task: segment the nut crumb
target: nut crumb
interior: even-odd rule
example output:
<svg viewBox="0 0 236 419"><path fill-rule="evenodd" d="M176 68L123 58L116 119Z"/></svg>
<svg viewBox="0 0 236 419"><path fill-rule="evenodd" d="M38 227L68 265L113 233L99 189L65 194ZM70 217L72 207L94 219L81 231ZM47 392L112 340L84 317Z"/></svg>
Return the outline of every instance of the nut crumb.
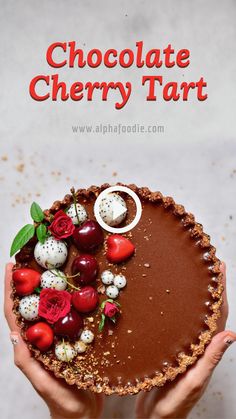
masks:
<svg viewBox="0 0 236 419"><path fill-rule="evenodd" d="M144 263L144 267L146 268L150 268L150 264L148 263Z"/></svg>
<svg viewBox="0 0 236 419"><path fill-rule="evenodd" d="M88 317L87 320L91 323L95 322L94 321L94 317Z"/></svg>
<svg viewBox="0 0 236 419"><path fill-rule="evenodd" d="M98 293L104 294L105 292L105 286L104 285L100 285L97 289Z"/></svg>
<svg viewBox="0 0 236 419"><path fill-rule="evenodd" d="M127 332L127 333L131 334L129 333L132 333L132 330L128 329Z"/></svg>

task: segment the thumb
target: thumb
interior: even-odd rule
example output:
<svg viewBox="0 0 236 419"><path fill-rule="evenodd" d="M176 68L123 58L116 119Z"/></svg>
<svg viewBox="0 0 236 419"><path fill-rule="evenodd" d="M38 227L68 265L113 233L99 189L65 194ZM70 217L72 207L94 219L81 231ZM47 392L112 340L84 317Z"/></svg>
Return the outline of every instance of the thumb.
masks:
<svg viewBox="0 0 236 419"><path fill-rule="evenodd" d="M53 381L54 381L46 371L40 364L37 360L32 357L30 352L26 344L20 334L19 332L13 331L10 334L10 339L13 345L14 351L14 362L16 366L20 369L31 382L32 384L38 392L42 392L42 388L44 384L50 381L52 385Z"/></svg>
<svg viewBox="0 0 236 419"><path fill-rule="evenodd" d="M27 346L23 340L21 336L17 331L14 331L10 333L10 339L13 345L14 353L14 359L15 365L19 368L25 373L26 373L25 369L25 365L27 365L29 361L30 363L31 361L31 356Z"/></svg>
<svg viewBox="0 0 236 419"><path fill-rule="evenodd" d="M224 331L214 336L212 340L206 349L204 354L198 361L196 365L196 369L198 374L203 378L207 379L219 362L225 352L232 343L236 341L236 333L229 331Z"/></svg>

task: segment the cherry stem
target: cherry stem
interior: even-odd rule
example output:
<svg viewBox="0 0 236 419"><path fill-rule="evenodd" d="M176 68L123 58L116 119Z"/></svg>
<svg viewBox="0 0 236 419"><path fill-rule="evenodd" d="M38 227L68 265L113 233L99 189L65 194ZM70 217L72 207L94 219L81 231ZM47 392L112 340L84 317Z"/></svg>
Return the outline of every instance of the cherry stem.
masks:
<svg viewBox="0 0 236 419"><path fill-rule="evenodd" d="M69 358L68 357L67 350L65 344L64 338L63 337L62 342L63 347L65 354L66 358L66 362L70 362Z"/></svg>
<svg viewBox="0 0 236 419"><path fill-rule="evenodd" d="M80 275L80 273L77 274L72 276L62 275L58 272L59 271L55 269L54 271L50 270L49 271L54 275L55 275L60 278L65 280L68 285L72 288L78 291L81 289L77 287L76 287L67 280L73 278Z"/></svg>
<svg viewBox="0 0 236 419"><path fill-rule="evenodd" d="M76 277L80 276L80 272L76 273L78 274L72 275L67 275L67 278L71 279Z"/></svg>
<svg viewBox="0 0 236 419"><path fill-rule="evenodd" d="M69 286L74 289L78 291L81 289L77 287L72 284L65 278L66 281Z"/></svg>
<svg viewBox="0 0 236 419"><path fill-rule="evenodd" d="M73 199L73 201L75 209L76 216L78 221L78 224L80 224L79 216L78 214L77 207L76 196L74 187L72 187L71 190L70 189Z"/></svg>

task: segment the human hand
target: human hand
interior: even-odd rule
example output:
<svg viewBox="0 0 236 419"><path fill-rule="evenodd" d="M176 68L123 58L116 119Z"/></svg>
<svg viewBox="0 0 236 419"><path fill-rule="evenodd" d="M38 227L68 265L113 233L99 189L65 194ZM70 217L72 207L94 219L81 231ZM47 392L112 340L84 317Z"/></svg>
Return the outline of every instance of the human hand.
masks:
<svg viewBox="0 0 236 419"><path fill-rule="evenodd" d="M12 310L13 303L10 297L11 291L12 270L13 264L10 263L6 265L5 284L5 299L4 306L5 316L11 331L10 336L14 349L14 360L15 364L25 375L29 380L39 395L43 398L49 409L52 419L58 419L81 418L86 419L99 418L103 408L103 396L92 392L78 389L75 385L71 386L67 384L64 380L55 378L51 373L46 371L40 363L36 359L32 357L30 352L26 344L22 338L19 329L16 325L15 316Z"/></svg>
<svg viewBox="0 0 236 419"><path fill-rule="evenodd" d="M175 381L168 383L162 388L154 388L148 393L142 393L137 397L136 408L136 414L138 419L145 418L155 419L159 418L184 419L188 414L203 394L208 384L212 374L227 348L236 340L236 334L231 331L224 331L226 322L228 315L228 306L226 290L226 268L223 262L221 268L223 275L223 283L224 287L222 311L222 315L218 322L218 332L214 337L206 349L204 355L184 374L179 376Z"/></svg>

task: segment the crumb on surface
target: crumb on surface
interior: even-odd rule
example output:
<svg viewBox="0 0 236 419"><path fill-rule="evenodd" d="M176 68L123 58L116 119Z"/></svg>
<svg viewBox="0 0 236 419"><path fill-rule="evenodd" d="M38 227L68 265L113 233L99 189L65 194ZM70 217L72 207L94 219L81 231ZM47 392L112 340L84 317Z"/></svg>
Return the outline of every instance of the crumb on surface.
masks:
<svg viewBox="0 0 236 419"><path fill-rule="evenodd" d="M22 173L23 172L25 168L25 164L23 163L21 163L16 166L16 170L20 173Z"/></svg>

